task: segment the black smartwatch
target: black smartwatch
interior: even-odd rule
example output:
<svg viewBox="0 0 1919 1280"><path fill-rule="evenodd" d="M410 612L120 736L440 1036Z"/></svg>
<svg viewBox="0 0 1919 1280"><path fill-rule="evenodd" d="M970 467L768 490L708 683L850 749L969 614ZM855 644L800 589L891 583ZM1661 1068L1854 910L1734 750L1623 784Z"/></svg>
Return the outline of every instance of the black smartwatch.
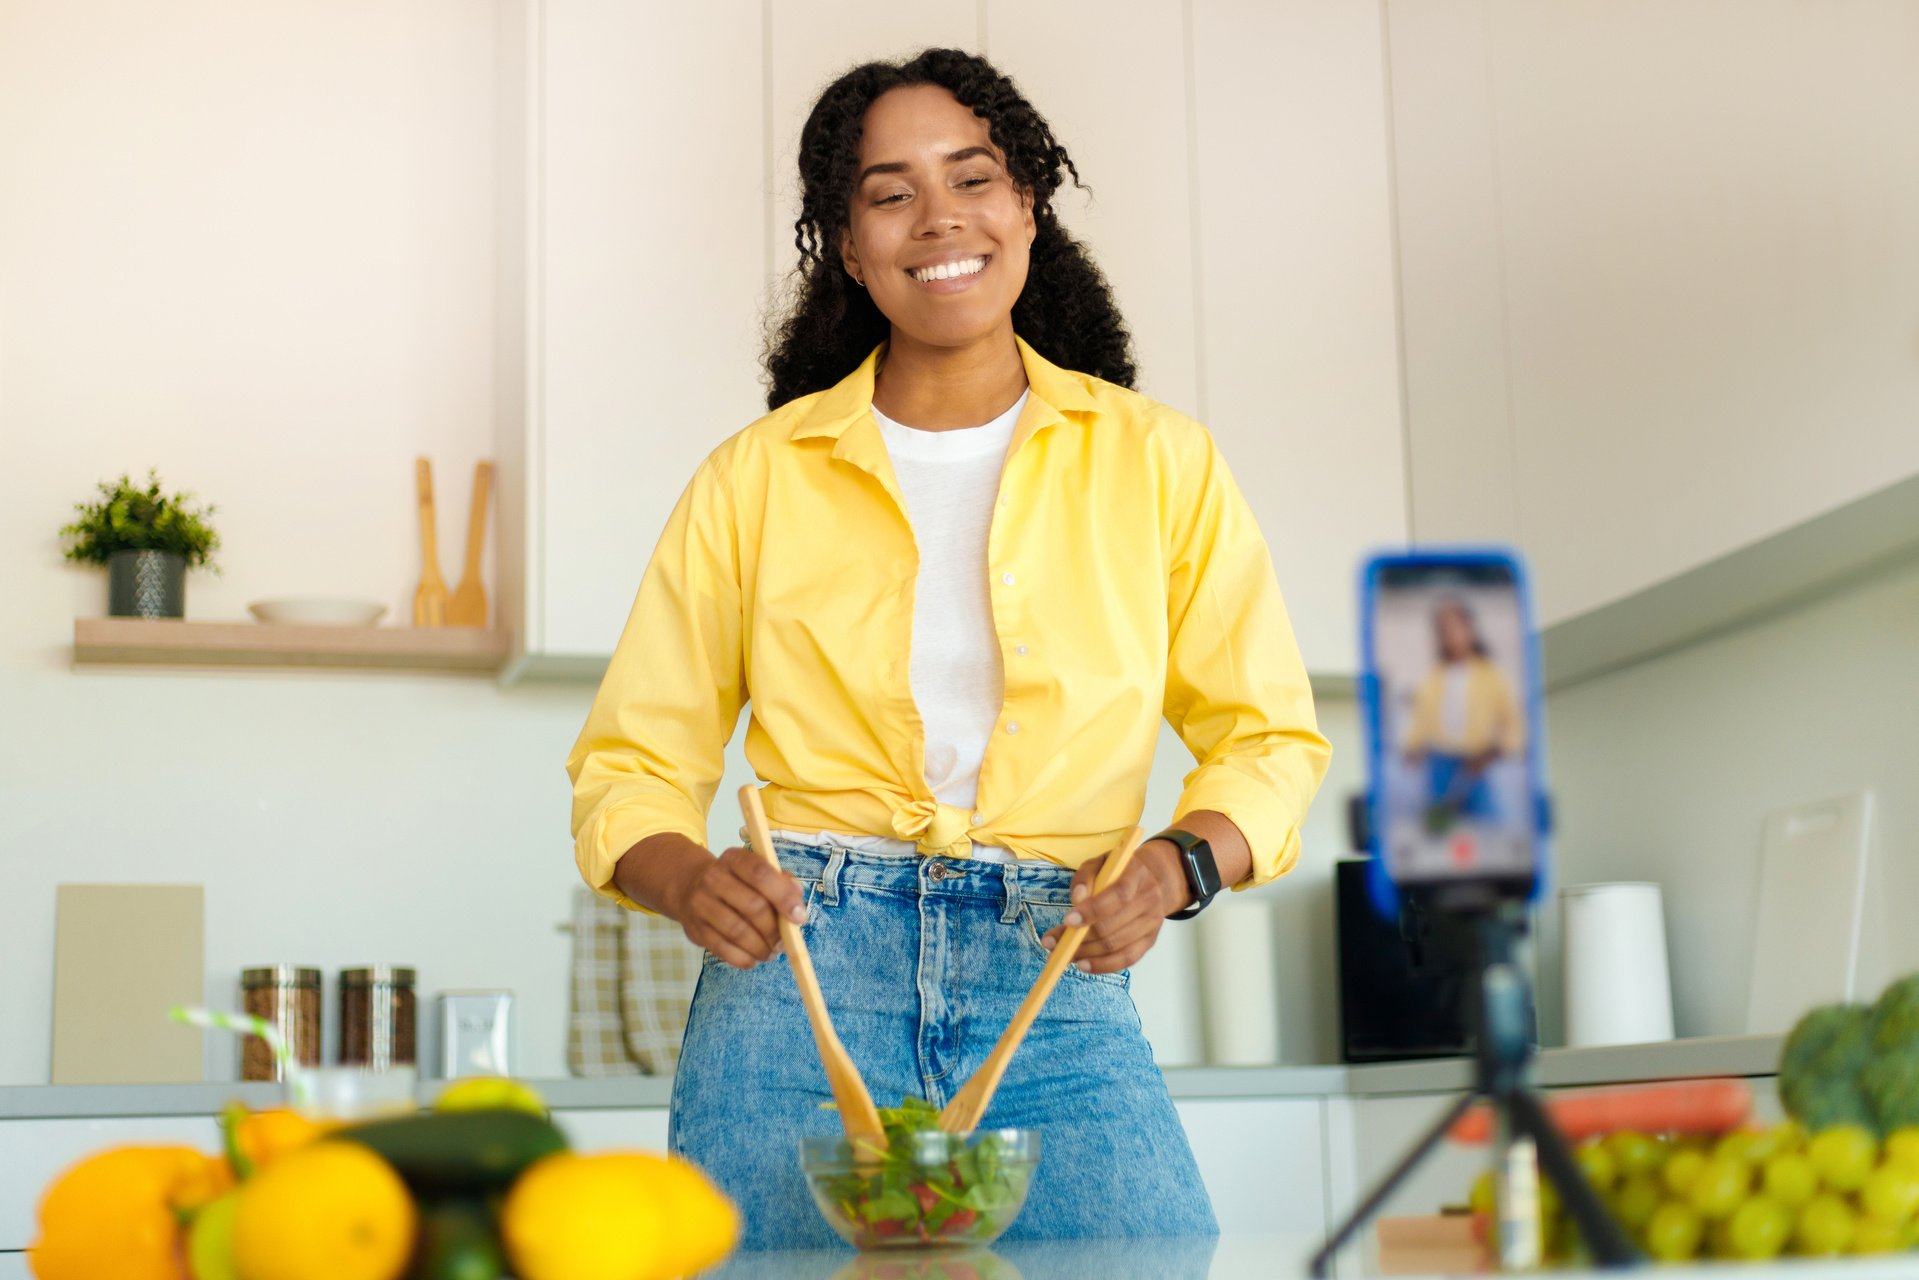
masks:
<svg viewBox="0 0 1919 1280"><path fill-rule="evenodd" d="M1174 843L1180 851L1180 861L1193 900L1191 904L1166 918L1172 920L1189 919L1199 914L1222 888L1221 880L1210 844L1201 837L1181 829L1167 829L1153 838Z"/></svg>

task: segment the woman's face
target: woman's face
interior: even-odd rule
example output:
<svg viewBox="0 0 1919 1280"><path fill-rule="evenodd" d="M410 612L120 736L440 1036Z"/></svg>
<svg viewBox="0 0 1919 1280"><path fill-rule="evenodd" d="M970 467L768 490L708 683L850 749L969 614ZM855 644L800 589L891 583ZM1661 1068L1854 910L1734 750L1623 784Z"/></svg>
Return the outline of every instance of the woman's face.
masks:
<svg viewBox="0 0 1919 1280"><path fill-rule="evenodd" d="M1438 612L1436 622L1442 655L1446 661L1458 661L1472 656L1475 651L1475 640L1472 624L1465 614L1456 607L1444 606Z"/></svg>
<svg viewBox="0 0 1919 1280"><path fill-rule="evenodd" d="M1030 246L1036 231L1030 199L1014 185L984 121L942 87L917 85L891 89L875 100L864 117L847 233L840 247L846 269L861 281L897 333L933 347L959 348L987 338L1006 325L1027 278Z"/></svg>

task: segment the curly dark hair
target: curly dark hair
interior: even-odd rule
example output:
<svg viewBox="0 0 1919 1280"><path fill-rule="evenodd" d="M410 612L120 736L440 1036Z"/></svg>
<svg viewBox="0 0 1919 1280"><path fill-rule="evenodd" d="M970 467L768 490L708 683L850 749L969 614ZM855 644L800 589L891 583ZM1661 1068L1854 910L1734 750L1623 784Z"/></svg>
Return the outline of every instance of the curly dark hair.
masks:
<svg viewBox="0 0 1919 1280"><path fill-rule="evenodd" d="M803 201L793 240L799 254L789 308L771 329L764 358L770 409L838 383L890 335L890 324L866 291L848 277L839 259L842 236L849 226L852 190L865 114L877 97L896 87L927 84L943 87L988 124L990 139L1003 154L1013 182L1032 198L1037 235L1031 247L1028 278L1011 314L1015 331L1050 362L1132 388L1136 375L1131 339L1105 279L1087 252L1061 225L1050 201L1067 176L1082 190L1077 169L1047 123L1009 78L983 58L958 50L933 48L900 63L876 61L853 67L824 90L805 122L798 149Z"/></svg>

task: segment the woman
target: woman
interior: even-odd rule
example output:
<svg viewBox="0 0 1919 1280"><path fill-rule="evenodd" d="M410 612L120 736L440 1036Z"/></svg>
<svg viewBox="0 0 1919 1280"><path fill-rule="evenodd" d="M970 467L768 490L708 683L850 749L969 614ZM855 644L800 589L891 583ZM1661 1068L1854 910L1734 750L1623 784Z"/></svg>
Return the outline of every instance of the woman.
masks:
<svg viewBox="0 0 1919 1280"><path fill-rule="evenodd" d="M1298 857L1298 827L1329 758L1267 554L1251 514L1202 428L1134 392L1128 336L1102 278L1049 203L1073 164L1042 118L988 62L958 51L929 50L905 63L860 65L826 88L802 130L799 291L768 355L771 413L724 444L702 465L664 532L570 765L579 866L589 884L627 904L672 916L707 953L675 1080L671 1140L744 1205L747 1249L830 1243L798 1175L796 1140L839 1126L778 936L777 915L800 921L838 1030L881 1107L913 1094L944 1105L989 1052L1065 926L1087 923L1091 934L1008 1071L985 1123L1041 1129L1044 1155L1014 1237L1210 1234L1211 1208L1127 991L1125 970L1151 947L1167 917L1201 907L1219 882L1244 888L1279 876ZM741 847L712 856L700 843L737 714L751 701L745 753L760 777L782 873ZM1098 866L1139 817L1162 714L1196 755L1172 833L1144 844L1115 885L1092 897Z"/></svg>
<svg viewBox="0 0 1919 1280"><path fill-rule="evenodd" d="M1466 601L1450 595L1436 602L1432 613L1437 661L1414 696L1412 718L1403 748L1407 762L1427 766L1428 828L1438 835L1458 816L1494 817L1494 805L1486 773L1499 758L1518 755L1524 744L1524 726L1510 687L1491 659Z"/></svg>

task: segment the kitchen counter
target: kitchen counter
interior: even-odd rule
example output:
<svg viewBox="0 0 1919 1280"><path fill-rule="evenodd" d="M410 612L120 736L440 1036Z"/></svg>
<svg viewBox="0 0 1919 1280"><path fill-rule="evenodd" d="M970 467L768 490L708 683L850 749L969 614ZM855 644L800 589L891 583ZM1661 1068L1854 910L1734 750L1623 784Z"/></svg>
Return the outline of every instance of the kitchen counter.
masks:
<svg viewBox="0 0 1919 1280"><path fill-rule="evenodd" d="M1468 1086L1472 1068L1464 1058L1381 1064L1166 1068L1165 1077L1175 1099L1374 1097L1452 1092ZM1726 1036L1637 1045L1545 1050L1538 1059L1537 1080L1542 1088L1711 1076L1767 1076L1775 1073L1781 1044L1780 1036ZM270 1083L231 1083L0 1087L0 1120L214 1114L235 1098L254 1106L271 1106L281 1098L279 1087ZM671 1077L632 1076L529 1081L556 1110L663 1108L669 1104ZM420 1100L431 1101L445 1082L421 1081Z"/></svg>
<svg viewBox="0 0 1919 1280"><path fill-rule="evenodd" d="M1217 1240L1102 1240L1012 1243L935 1260L934 1256L866 1254L826 1251L738 1255L711 1280L951 1280L975 1274L979 1280L1210 1280L1287 1280L1308 1275L1306 1264L1321 1241L1300 1235L1226 1235ZM1733 1268L1725 1264L1660 1268L1654 1273L1662 1280L1824 1280L1911 1280L1916 1268L1913 1256L1868 1259L1792 1260ZM1610 1273L1562 1271L1547 1274L1565 1280L1595 1280ZM974 1268L970 1272L952 1266L962 1258Z"/></svg>

